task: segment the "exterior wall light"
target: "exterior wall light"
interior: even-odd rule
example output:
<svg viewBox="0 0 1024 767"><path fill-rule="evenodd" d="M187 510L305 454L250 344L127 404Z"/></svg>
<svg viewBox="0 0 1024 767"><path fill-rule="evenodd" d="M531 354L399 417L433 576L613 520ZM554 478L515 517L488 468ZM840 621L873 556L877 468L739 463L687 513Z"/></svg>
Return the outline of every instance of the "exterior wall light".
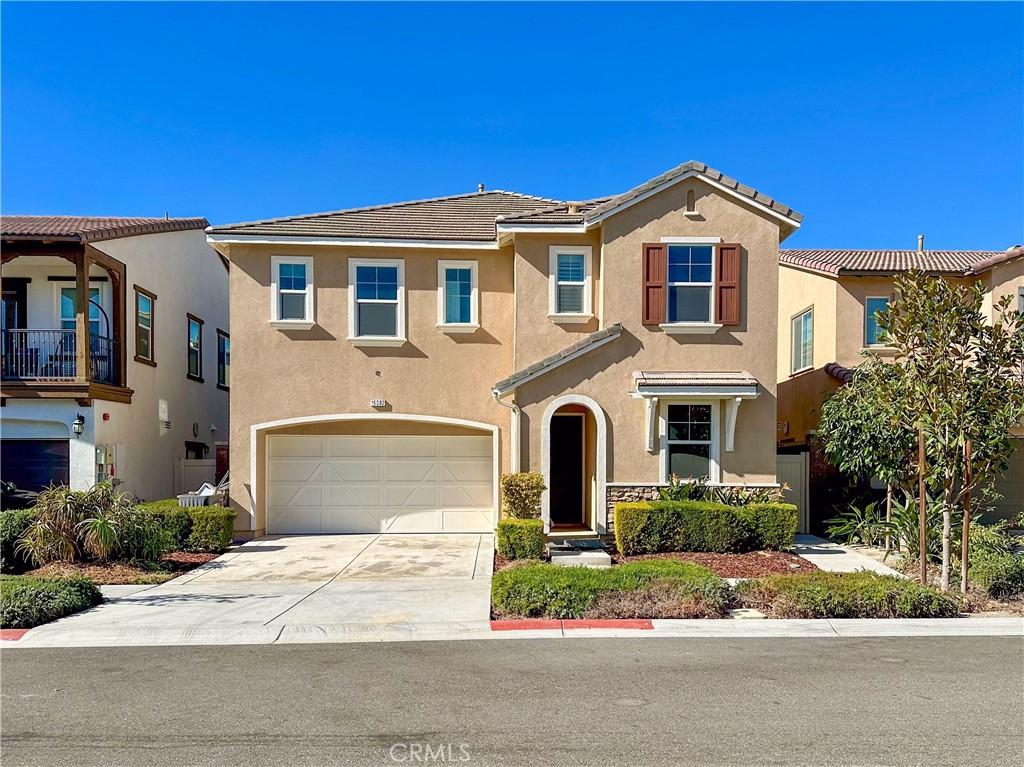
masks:
<svg viewBox="0 0 1024 767"><path fill-rule="evenodd" d="M72 424L72 430L76 438L80 437L84 431L85 419L83 415L78 413Z"/></svg>

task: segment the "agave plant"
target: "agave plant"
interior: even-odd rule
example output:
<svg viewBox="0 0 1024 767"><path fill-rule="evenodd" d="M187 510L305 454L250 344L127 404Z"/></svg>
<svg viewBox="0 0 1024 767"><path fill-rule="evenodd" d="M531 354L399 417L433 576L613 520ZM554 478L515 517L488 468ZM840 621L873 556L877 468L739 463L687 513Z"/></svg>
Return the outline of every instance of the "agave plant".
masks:
<svg viewBox="0 0 1024 767"><path fill-rule="evenodd" d="M117 544L117 535L118 529L114 519L114 515L102 510L96 510L93 515L78 524L77 529L81 536L81 546L86 554L102 561L108 559Z"/></svg>
<svg viewBox="0 0 1024 767"><path fill-rule="evenodd" d="M710 489L708 476L691 479L683 479L673 473L669 478L668 486L659 489L660 500L668 501L704 500L708 497Z"/></svg>

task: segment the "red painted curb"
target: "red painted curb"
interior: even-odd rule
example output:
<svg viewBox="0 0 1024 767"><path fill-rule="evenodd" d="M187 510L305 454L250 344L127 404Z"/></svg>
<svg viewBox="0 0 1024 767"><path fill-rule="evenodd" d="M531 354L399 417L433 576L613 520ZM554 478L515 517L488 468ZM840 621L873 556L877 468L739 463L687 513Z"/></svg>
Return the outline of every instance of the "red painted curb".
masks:
<svg viewBox="0 0 1024 767"><path fill-rule="evenodd" d="M520 619L518 620L491 620L490 625L492 631L521 630L560 630L562 622L560 620L548 619Z"/></svg>
<svg viewBox="0 0 1024 767"><path fill-rule="evenodd" d="M16 641L22 638L31 629L0 629L0 640Z"/></svg>
<svg viewBox="0 0 1024 767"><path fill-rule="evenodd" d="M626 629L653 630L654 627L652 621L648 619L617 619L591 620L579 619L577 620L566 620L562 621L563 629Z"/></svg>

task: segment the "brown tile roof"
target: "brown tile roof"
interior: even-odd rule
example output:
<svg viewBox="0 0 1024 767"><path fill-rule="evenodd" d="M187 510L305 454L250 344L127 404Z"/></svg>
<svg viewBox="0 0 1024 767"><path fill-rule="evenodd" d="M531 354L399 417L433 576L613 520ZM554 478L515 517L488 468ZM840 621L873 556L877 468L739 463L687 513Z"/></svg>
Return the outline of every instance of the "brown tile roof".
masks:
<svg viewBox="0 0 1024 767"><path fill-rule="evenodd" d="M662 386L670 387L681 386L757 386L758 382L753 375L745 371L722 372L684 371L638 371L633 374L637 386L653 387Z"/></svg>
<svg viewBox="0 0 1024 767"><path fill-rule="evenodd" d="M830 376L844 383L849 383L853 380L854 370L838 364L837 362L830 362L825 365L824 370Z"/></svg>
<svg viewBox="0 0 1024 767"><path fill-rule="evenodd" d="M522 223L531 224L583 224L586 213L613 197L608 196L576 202L570 201L544 207L518 214L499 217L499 223L506 224ZM575 212L569 211L571 206Z"/></svg>
<svg viewBox="0 0 1024 767"><path fill-rule="evenodd" d="M212 234L267 235L346 238L482 241L494 241L496 236L495 222L498 216L534 210L545 204L554 204L556 200L500 190L496 190L321 213L210 227L208 232Z"/></svg>
<svg viewBox="0 0 1024 767"><path fill-rule="evenodd" d="M1008 248L1006 251L989 256L980 260L973 265L970 270L971 273L980 273L998 265L1024 256L1024 246L1018 245Z"/></svg>
<svg viewBox="0 0 1024 767"><path fill-rule="evenodd" d="M621 334L623 329L621 323L617 323L589 334L573 344L520 370L515 372L510 376L494 384L492 390L501 397L512 391L522 384L537 377L613 340Z"/></svg>
<svg viewBox="0 0 1024 767"><path fill-rule="evenodd" d="M0 238L15 240L38 239L80 242L95 242L139 235L196 229L205 229L209 222L204 218L145 218L123 217L53 216L3 216L0 220Z"/></svg>
<svg viewBox="0 0 1024 767"><path fill-rule="evenodd" d="M1006 256L1003 251L957 250L926 250L922 252L915 250L847 250L830 249L826 250L780 250L780 263L830 275L854 273L859 274L886 274L914 270L950 274L963 274L973 271L976 264L997 256Z"/></svg>

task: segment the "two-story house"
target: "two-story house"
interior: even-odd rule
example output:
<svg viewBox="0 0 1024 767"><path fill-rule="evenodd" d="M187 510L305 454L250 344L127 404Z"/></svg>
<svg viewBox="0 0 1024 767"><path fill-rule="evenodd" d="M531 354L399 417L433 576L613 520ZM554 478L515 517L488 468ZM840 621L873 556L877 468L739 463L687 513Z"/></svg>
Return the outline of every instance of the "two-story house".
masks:
<svg viewBox="0 0 1024 767"><path fill-rule="evenodd" d="M689 162L619 195L577 202L480 189L476 193L208 228L209 243L232 262L230 294L236 357L232 405L231 497L244 533L490 531L498 519L498 473L531 470L546 477L543 518L551 533L607 533L616 500L653 497L671 475L705 477L718 484L774 485L779 243L800 226L800 213L700 163Z"/></svg>
<svg viewBox="0 0 1024 767"><path fill-rule="evenodd" d="M914 269L962 283L979 282L987 289L986 311L992 320L993 303L1010 295L1017 310L1024 312L1024 249L1019 246L1003 251L925 250L922 236L916 250L784 250L780 252L778 394L779 409L778 440L780 453L796 463L797 469L790 483L807 482L810 502L818 521L832 514L830 491L838 478L834 468L828 465L814 441L821 405L827 395L847 381L867 350L885 358L893 353L885 347L876 316L894 296L894 282L897 275ZM1024 449L1018 449L996 489L1004 496L997 511L1007 518L1024 508Z"/></svg>
<svg viewBox="0 0 1024 767"><path fill-rule="evenodd" d="M204 218L113 218L54 216L4 216L2 222L2 361L0 365L0 428L2 435L2 479L26 490L38 490L53 482L85 490L99 480L110 479L143 499L165 498L176 491L175 476L186 459L213 459L215 443L228 441L230 346L228 318L228 264L206 244Z"/></svg>

